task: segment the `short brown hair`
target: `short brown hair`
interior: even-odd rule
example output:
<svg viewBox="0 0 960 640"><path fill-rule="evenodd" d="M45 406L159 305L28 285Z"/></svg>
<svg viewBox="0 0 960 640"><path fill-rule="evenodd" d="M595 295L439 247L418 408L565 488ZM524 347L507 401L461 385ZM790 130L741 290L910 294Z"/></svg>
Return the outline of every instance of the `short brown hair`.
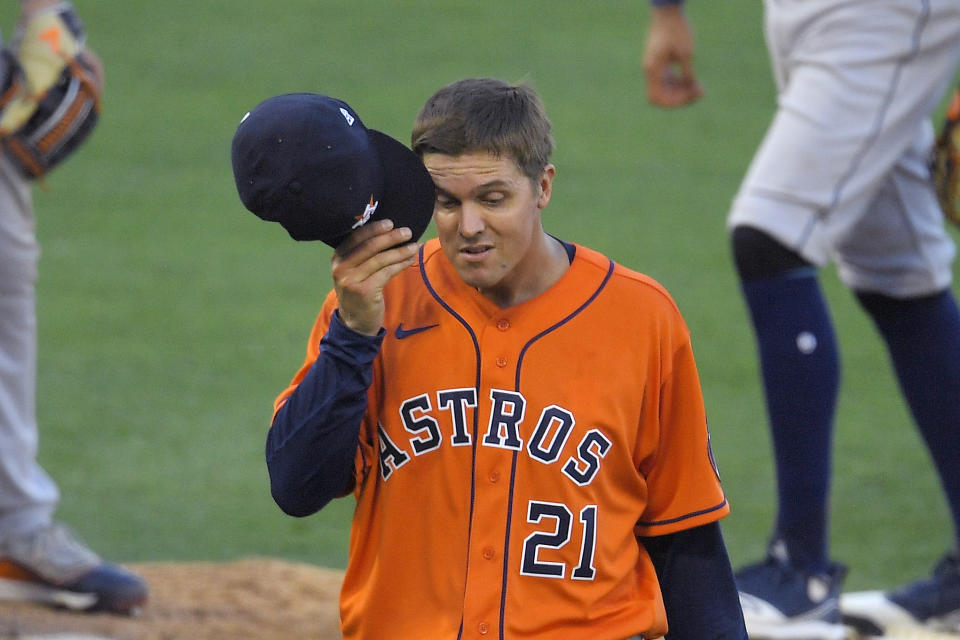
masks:
<svg viewBox="0 0 960 640"><path fill-rule="evenodd" d="M532 88L523 84L510 84L496 78L471 78L457 81L440 89L424 104L416 118L411 136L411 147L420 157L430 152L454 156L472 152L489 152L496 156L508 155L516 161L522 173L536 181L548 163L554 146L550 123L540 98Z"/></svg>

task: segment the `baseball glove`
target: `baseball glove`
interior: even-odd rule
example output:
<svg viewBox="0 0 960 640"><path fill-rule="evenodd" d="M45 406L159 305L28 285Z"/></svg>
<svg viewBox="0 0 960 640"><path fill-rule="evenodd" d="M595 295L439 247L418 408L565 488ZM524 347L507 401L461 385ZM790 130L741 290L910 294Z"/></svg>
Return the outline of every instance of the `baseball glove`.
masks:
<svg viewBox="0 0 960 640"><path fill-rule="evenodd" d="M946 218L960 226L960 125L960 87L956 87L947 110L943 127L933 148L931 164L931 171L936 194Z"/></svg>
<svg viewBox="0 0 960 640"><path fill-rule="evenodd" d="M5 55L9 69L7 86L0 96L0 146L26 178L40 178L72 153L90 134L99 119L102 70L99 59L85 45L85 29L69 2L58 2L24 15L18 25L11 49Z"/></svg>

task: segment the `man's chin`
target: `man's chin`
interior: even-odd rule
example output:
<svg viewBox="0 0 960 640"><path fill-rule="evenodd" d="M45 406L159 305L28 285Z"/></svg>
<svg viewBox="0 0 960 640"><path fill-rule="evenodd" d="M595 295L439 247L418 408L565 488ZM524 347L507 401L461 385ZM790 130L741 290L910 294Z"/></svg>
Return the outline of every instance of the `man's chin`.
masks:
<svg viewBox="0 0 960 640"><path fill-rule="evenodd" d="M476 267L473 267L458 265L456 269L459 276L464 283L472 288L479 290L482 290L490 286L486 278L482 277L482 275Z"/></svg>

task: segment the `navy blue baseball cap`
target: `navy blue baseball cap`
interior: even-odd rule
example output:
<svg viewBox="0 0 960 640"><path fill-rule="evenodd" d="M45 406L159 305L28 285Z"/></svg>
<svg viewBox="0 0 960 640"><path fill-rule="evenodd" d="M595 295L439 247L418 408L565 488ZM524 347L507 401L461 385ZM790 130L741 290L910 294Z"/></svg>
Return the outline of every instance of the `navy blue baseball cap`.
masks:
<svg viewBox="0 0 960 640"><path fill-rule="evenodd" d="M244 116L233 137L231 155L235 182L241 200L245 207L262 219L280 223L292 238L299 241L319 240L332 247L338 246L350 232L373 220L391 219L396 227L410 227L413 241L419 240L430 221L435 203L435 186L421 159L402 143L383 133L366 127L353 109L344 101L324 95L309 93L294 93L267 98Z"/></svg>

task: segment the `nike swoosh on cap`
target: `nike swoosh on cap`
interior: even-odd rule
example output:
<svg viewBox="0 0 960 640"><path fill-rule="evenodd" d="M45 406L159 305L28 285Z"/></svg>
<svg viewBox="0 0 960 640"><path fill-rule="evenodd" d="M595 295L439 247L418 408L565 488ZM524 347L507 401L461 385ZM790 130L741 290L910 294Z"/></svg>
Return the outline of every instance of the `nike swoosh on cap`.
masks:
<svg viewBox="0 0 960 640"><path fill-rule="evenodd" d="M439 326L437 323L409 329L404 329L402 322L396 327L394 335L397 339L401 340L411 336Z"/></svg>

